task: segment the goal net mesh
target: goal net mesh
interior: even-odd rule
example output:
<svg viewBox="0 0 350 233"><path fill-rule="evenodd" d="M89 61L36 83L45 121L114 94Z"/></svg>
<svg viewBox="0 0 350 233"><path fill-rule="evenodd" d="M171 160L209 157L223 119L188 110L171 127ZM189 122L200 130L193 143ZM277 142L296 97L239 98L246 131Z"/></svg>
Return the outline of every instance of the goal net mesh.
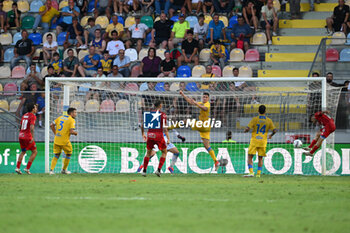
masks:
<svg viewBox="0 0 350 233"><path fill-rule="evenodd" d="M218 159L227 159L227 165L219 169L216 173L239 174L248 173L247 156L251 133L243 133L252 118L258 115L258 107L263 103L266 107L267 116L272 119L278 131L274 137L268 141L262 174L289 174L320 175L322 170L321 150L317 151L313 157L304 157L302 148L294 148L293 141L300 138L304 146L308 146L319 128L309 121L310 115L321 110L322 85L320 81L309 81L305 79L298 81L281 81L269 82L259 79L252 81L245 80L214 82L209 79L193 82L164 79L153 79L154 82L140 82L136 79L123 81L93 82L88 79L81 81L70 81L66 78L61 81L49 81L50 97L49 119L50 123L63 114L64 103L77 109L76 128L79 136L70 136L73 148L69 170L78 173L135 173L142 162L146 151L146 144L142 138L140 126L144 120L144 113L153 109L153 103L157 100L163 101L163 111L168 115L168 123L189 119L198 119L200 108L190 104L179 94L180 90L196 101L201 102L204 91L209 93L211 123L210 144ZM203 145L199 132L187 127L169 130L170 141L178 148L180 154L174 167L175 173L215 173L214 162ZM326 161L326 174L337 174L339 166L337 164L340 158L334 155L334 133L327 138ZM327 86L326 96L328 109L335 120L340 90ZM148 172L156 171L161 151L150 160ZM167 174L173 154L169 151L162 171ZM53 156L53 134L50 129L50 146L49 161ZM62 167L62 160L65 156L63 152L54 172L59 172ZM254 159L254 171L257 171L257 155ZM69 95L64 93L64 87L69 87ZM180 137L186 138L184 142ZM226 137L231 133L231 138Z"/></svg>

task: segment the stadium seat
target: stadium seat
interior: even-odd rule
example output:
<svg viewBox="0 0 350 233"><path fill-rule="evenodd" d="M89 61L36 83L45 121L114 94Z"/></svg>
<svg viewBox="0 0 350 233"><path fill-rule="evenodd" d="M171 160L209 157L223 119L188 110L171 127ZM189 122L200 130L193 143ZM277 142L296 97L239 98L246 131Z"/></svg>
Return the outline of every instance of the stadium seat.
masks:
<svg viewBox="0 0 350 233"><path fill-rule="evenodd" d="M12 43L12 37L11 33L7 32L8 33L1 33L0 36L0 43L3 45L11 45Z"/></svg>
<svg viewBox="0 0 350 233"><path fill-rule="evenodd" d="M47 42L47 39L46 38L48 34L51 34L52 35L52 39L53 41L57 41L56 34L55 32L47 32L43 35L42 40L42 42L43 44Z"/></svg>
<svg viewBox="0 0 350 233"><path fill-rule="evenodd" d="M14 45L18 42L17 41L22 39L21 32L18 32L14 34L13 37L13 41L12 45Z"/></svg>
<svg viewBox="0 0 350 233"><path fill-rule="evenodd" d="M124 27L125 23L125 22L122 16L118 16L118 22L122 24Z"/></svg>
<svg viewBox="0 0 350 233"><path fill-rule="evenodd" d="M206 73L206 70L204 66L202 65L197 65L193 67L192 70L192 77L202 77L200 76Z"/></svg>
<svg viewBox="0 0 350 233"><path fill-rule="evenodd" d="M8 12L12 10L12 6L13 2L12 0L7 0L9 1L3 1L3 9L2 10L6 12Z"/></svg>
<svg viewBox="0 0 350 233"><path fill-rule="evenodd" d="M30 7L30 12L38 13L41 6L43 6L43 2L40 0L33 0L35 1L31 2Z"/></svg>
<svg viewBox="0 0 350 233"><path fill-rule="evenodd" d="M273 5L276 11L276 14L279 10L280 12L281 6L281 5L279 1L280 0L274 0L273 3Z"/></svg>
<svg viewBox="0 0 350 233"><path fill-rule="evenodd" d="M172 20L175 24L175 22L179 21L179 19L178 15L175 15L169 19Z"/></svg>
<svg viewBox="0 0 350 233"><path fill-rule="evenodd" d="M332 36L331 45L341 45L345 44L346 40L346 35L342 32L335 32Z"/></svg>
<svg viewBox="0 0 350 233"><path fill-rule="evenodd" d="M252 62L259 61L260 57L259 51L256 49L248 49L246 52L245 57L245 61L250 61Z"/></svg>
<svg viewBox="0 0 350 233"><path fill-rule="evenodd" d="M80 23L82 27L86 27L88 24L88 19L90 18L94 18L91 16L85 16L81 19ZM96 24L96 21L95 22Z"/></svg>
<svg viewBox="0 0 350 233"><path fill-rule="evenodd" d="M288 113L291 114L306 114L307 112L307 105L305 104L288 104Z"/></svg>
<svg viewBox="0 0 350 233"><path fill-rule="evenodd" d="M221 69L220 66L214 65L212 65L212 73L215 74L215 77L221 77L222 75Z"/></svg>
<svg viewBox="0 0 350 233"><path fill-rule="evenodd" d="M199 60L202 62L207 62L210 58L210 49L203 49L200 51Z"/></svg>
<svg viewBox="0 0 350 233"><path fill-rule="evenodd" d="M68 56L68 49L66 49L63 54L63 60L67 58ZM74 56L77 57L78 55L76 49L72 48ZM83 51L87 51L85 50L80 50Z"/></svg>
<svg viewBox="0 0 350 233"><path fill-rule="evenodd" d="M96 25L100 25L102 29L103 28L104 29L108 26L109 22L108 18L105 16L98 16L96 19L95 23Z"/></svg>
<svg viewBox="0 0 350 233"><path fill-rule="evenodd" d="M131 62L136 61L137 61L138 57L138 55L136 49L132 48L128 48L130 49L126 49L125 52L125 56L129 57Z"/></svg>
<svg viewBox="0 0 350 233"><path fill-rule="evenodd" d="M15 95L17 93L18 89L17 85L15 84L17 83L7 83L4 87L4 95Z"/></svg>
<svg viewBox="0 0 350 233"><path fill-rule="evenodd" d="M123 90L128 91L137 92L139 89L138 85L136 84L138 83L128 83L125 87L125 89Z"/></svg>
<svg viewBox="0 0 350 233"><path fill-rule="evenodd" d="M158 16L154 19L154 23L160 20L160 17Z"/></svg>
<svg viewBox="0 0 350 233"><path fill-rule="evenodd" d="M7 111L9 110L9 105L7 101L8 100L0 100L0 108L1 108ZM0 112L3 112L1 109Z"/></svg>
<svg viewBox="0 0 350 233"><path fill-rule="evenodd" d="M3 89L3 87L1 83L0 84L0 95L2 95Z"/></svg>
<svg viewBox="0 0 350 233"><path fill-rule="evenodd" d="M175 92L177 92L179 89L179 83L175 82L171 84L170 87L170 91Z"/></svg>
<svg viewBox="0 0 350 233"><path fill-rule="evenodd" d="M226 16L219 16L219 20L221 20L224 24L226 29L227 26L228 28L229 23L228 25L228 20Z"/></svg>
<svg viewBox="0 0 350 233"><path fill-rule="evenodd" d="M18 7L18 11L19 10L23 13L28 12L30 8L28 1L24 0L21 0L17 2Z"/></svg>
<svg viewBox="0 0 350 233"><path fill-rule="evenodd" d="M326 51L326 61L329 62L335 62L339 60L339 53L337 49L333 48L328 48Z"/></svg>
<svg viewBox="0 0 350 233"><path fill-rule="evenodd" d="M350 60L350 48L345 48L343 49L342 49L340 53L340 57L339 61L344 62L349 62Z"/></svg>
<svg viewBox="0 0 350 233"><path fill-rule="evenodd" d="M347 37L347 41L346 41L345 45L350 45L350 32ZM349 0L349 2L350 2L350 1Z"/></svg>
<svg viewBox="0 0 350 233"><path fill-rule="evenodd" d="M51 6L57 10L58 12L59 8L59 5L57 1L56 0L52 0L51 2Z"/></svg>
<svg viewBox="0 0 350 233"><path fill-rule="evenodd" d="M130 105L129 101L125 99L120 99L122 100L118 100L116 104L116 112L121 113L125 112L129 112L130 110Z"/></svg>
<svg viewBox="0 0 350 233"><path fill-rule="evenodd" d="M138 77L140 74L140 66L138 65L134 65L131 70L131 73L130 77Z"/></svg>
<svg viewBox="0 0 350 233"><path fill-rule="evenodd" d="M19 106L21 101L19 100L12 100L10 103L9 109L10 110L8 111L13 113L17 111L18 107Z"/></svg>
<svg viewBox="0 0 350 233"><path fill-rule="evenodd" d="M148 46L152 38L151 33L150 31L146 36L146 38L144 42L144 45Z"/></svg>
<svg viewBox="0 0 350 233"><path fill-rule="evenodd" d="M90 87L93 85L90 83L82 83L84 84L80 84L82 85L78 87L78 95L83 95L83 96L87 94L90 90L89 86Z"/></svg>
<svg viewBox="0 0 350 233"><path fill-rule="evenodd" d="M157 83L155 87L155 91L164 92L165 91L164 86L164 82L161 82Z"/></svg>
<svg viewBox="0 0 350 233"><path fill-rule="evenodd" d="M253 76L253 72L251 68L252 67L246 66L241 66L239 69L239 77L251 77Z"/></svg>
<svg viewBox="0 0 350 233"><path fill-rule="evenodd" d="M250 44L255 45L266 45L267 43L267 39L266 34L262 32L257 32L259 33L255 33L253 36L252 43Z"/></svg>
<svg viewBox="0 0 350 233"><path fill-rule="evenodd" d="M32 57L32 60L39 60L40 59L40 55L43 51L43 49L41 48L36 48L34 53Z"/></svg>
<svg viewBox="0 0 350 233"><path fill-rule="evenodd" d="M28 37L28 38L32 40L34 45L36 46L41 44L42 42L42 35L39 33L30 33Z"/></svg>
<svg viewBox="0 0 350 233"><path fill-rule="evenodd" d="M71 100L70 107L75 108L76 108L78 112L83 112L84 110L84 102L80 100L73 100L72 102Z"/></svg>
<svg viewBox="0 0 350 233"><path fill-rule="evenodd" d="M11 48L6 49L4 55L4 61L6 62L10 62L12 58L13 56L14 58L14 47L9 47Z"/></svg>
<svg viewBox="0 0 350 233"><path fill-rule="evenodd" d="M234 27L232 26L238 23L236 14L235 16L233 16L229 19L228 28L232 29Z"/></svg>
<svg viewBox="0 0 350 233"><path fill-rule="evenodd" d="M36 66L36 72L40 73L41 71L39 66L37 64ZM29 74L30 72L30 67L28 67L26 71L26 74Z"/></svg>
<svg viewBox="0 0 350 233"><path fill-rule="evenodd" d="M64 43L66 39L67 32L62 32L58 35L57 40L57 42L59 46L63 46Z"/></svg>
<svg viewBox="0 0 350 233"><path fill-rule="evenodd" d="M35 18L31 15L26 15L28 16L24 16L22 19L22 23L21 26L22 24L21 28L24 29L32 29L34 24Z"/></svg>
<svg viewBox="0 0 350 233"><path fill-rule="evenodd" d="M229 66L225 66L222 72L223 73L222 76L225 77L233 77L233 69L236 67L232 66L227 65Z"/></svg>
<svg viewBox="0 0 350 233"><path fill-rule="evenodd" d="M205 15L204 22L204 23L209 24L212 19L213 18L209 15Z"/></svg>
<svg viewBox="0 0 350 233"><path fill-rule="evenodd" d="M190 28L192 28L193 30L194 26L198 23L198 20L196 16L188 16L187 18L186 16L186 21L188 21L190 26Z"/></svg>
<svg viewBox="0 0 350 233"><path fill-rule="evenodd" d="M164 54L166 50L162 48L156 50L156 55L162 59L163 61L165 58L165 54Z"/></svg>
<svg viewBox="0 0 350 233"><path fill-rule="evenodd" d="M11 74L11 70L9 66L3 66L5 65L1 66L0 67L0 79L5 79L10 78Z"/></svg>
<svg viewBox="0 0 350 233"><path fill-rule="evenodd" d="M51 29L56 29L57 25L61 24L63 22L63 18L61 17L60 17L55 21L57 22L51 23L50 28Z"/></svg>
<svg viewBox="0 0 350 233"><path fill-rule="evenodd" d="M115 102L114 104L113 100L109 99L107 100L103 100L101 103L100 108L100 112L114 112L115 110Z"/></svg>
<svg viewBox="0 0 350 233"><path fill-rule="evenodd" d="M26 74L25 69L23 66L17 65L19 66L15 66L12 70L11 75L12 78L24 78L25 74Z"/></svg>
<svg viewBox="0 0 350 233"><path fill-rule="evenodd" d="M93 12L95 8L94 7L94 1L93 0L89 2L88 7L88 13L92 13ZM99 0L97 3L97 8L99 8Z"/></svg>
<svg viewBox="0 0 350 233"><path fill-rule="evenodd" d="M141 61L142 61L142 59L148 55L148 49L146 48L142 48L139 53L138 56L138 60Z"/></svg>
<svg viewBox="0 0 350 233"><path fill-rule="evenodd" d="M144 15L143 17L142 15L141 22L142 23L146 24L149 28L153 28L153 19L152 17L148 15Z"/></svg>
<svg viewBox="0 0 350 233"><path fill-rule="evenodd" d="M48 74L48 69L47 71L48 67L46 66L42 68L41 72L41 76L44 77Z"/></svg>
<svg viewBox="0 0 350 233"><path fill-rule="evenodd" d="M128 16L125 21L125 28L128 28L134 24L135 24L135 17L131 16Z"/></svg>
<svg viewBox="0 0 350 233"><path fill-rule="evenodd" d="M232 62L240 62L244 60L244 54L243 50L239 48L237 48L233 49L230 53L230 57L229 61Z"/></svg>
<svg viewBox="0 0 350 233"><path fill-rule="evenodd" d="M196 83L194 82L190 82L186 84L186 90L188 91L195 92L199 90L199 89Z"/></svg>
<svg viewBox="0 0 350 233"><path fill-rule="evenodd" d="M140 92L148 90L148 86L146 81L145 83L142 83L139 88L139 91L142 91Z"/></svg>
<svg viewBox="0 0 350 233"><path fill-rule="evenodd" d="M89 54L88 50L80 50L78 56L79 61L85 57L85 56ZM64 58L65 56L64 60L67 56L68 58L67 50L64 52ZM74 48L73 52L76 52Z"/></svg>
<svg viewBox="0 0 350 233"><path fill-rule="evenodd" d="M85 105L85 112L98 112L99 110L100 105L98 101L93 99L89 100L88 100Z"/></svg>
<svg viewBox="0 0 350 233"><path fill-rule="evenodd" d="M180 66L177 70L177 77L191 77L191 69L190 67L186 65L184 65Z"/></svg>

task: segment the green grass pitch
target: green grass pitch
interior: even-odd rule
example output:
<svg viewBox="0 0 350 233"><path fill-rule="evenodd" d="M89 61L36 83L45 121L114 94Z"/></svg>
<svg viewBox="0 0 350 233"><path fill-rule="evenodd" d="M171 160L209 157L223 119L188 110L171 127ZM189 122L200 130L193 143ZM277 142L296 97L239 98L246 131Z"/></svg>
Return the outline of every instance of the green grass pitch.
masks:
<svg viewBox="0 0 350 233"><path fill-rule="evenodd" d="M138 174L81 174L49 176L45 174L25 175L8 174L0 176L0 232L19 233L34 232L38 233L69 232L79 233L92 232L188 232L192 233L215 232L225 233L230 232L258 233L269 232L316 232L338 233L349 232L350 224L350 177L264 176L260 178L244 178L240 175L163 175L160 179L151 173L145 178Z"/></svg>

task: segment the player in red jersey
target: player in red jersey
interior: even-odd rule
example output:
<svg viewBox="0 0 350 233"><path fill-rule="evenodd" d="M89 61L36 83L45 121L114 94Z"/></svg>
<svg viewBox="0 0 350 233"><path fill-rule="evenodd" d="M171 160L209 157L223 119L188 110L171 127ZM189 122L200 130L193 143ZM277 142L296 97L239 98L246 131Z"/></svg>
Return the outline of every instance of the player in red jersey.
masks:
<svg viewBox="0 0 350 233"><path fill-rule="evenodd" d="M336 128L334 121L329 115L329 111L319 111L312 115L310 119L314 124L317 123L319 124L323 127L317 132L315 137L309 146L309 147L302 148L307 151L305 154L307 156L313 156L315 152L322 144L323 140L327 138L330 134L334 132Z"/></svg>
<svg viewBox="0 0 350 233"><path fill-rule="evenodd" d="M147 145L147 152L143 162L143 171L141 175L146 176L147 172L147 168L154 145L157 145L162 154L160 159L158 168L155 174L160 177L161 171L161 169L165 161L167 153L167 146L170 142L168 131L164 124L166 124L167 117L165 113L161 112L162 105L161 101L158 100L154 102L155 110L151 111L151 113L153 117L151 121L152 123L155 119L160 118L160 127L156 129L150 128L148 129L147 136L143 133L142 135ZM165 142L163 133L165 133L165 134L167 138L167 143Z"/></svg>
<svg viewBox="0 0 350 233"><path fill-rule="evenodd" d="M18 174L22 174L20 168L22 161L23 158L26 153L27 150L33 151L30 157L26 167L24 170L27 174L31 174L30 172L30 168L37 154L36 143L35 145L34 136L34 129L36 118L37 109L37 105L33 103L32 103L28 105L28 113L24 114L21 120L21 124L19 136L19 141L21 149L21 152L18 158L17 165L15 170Z"/></svg>

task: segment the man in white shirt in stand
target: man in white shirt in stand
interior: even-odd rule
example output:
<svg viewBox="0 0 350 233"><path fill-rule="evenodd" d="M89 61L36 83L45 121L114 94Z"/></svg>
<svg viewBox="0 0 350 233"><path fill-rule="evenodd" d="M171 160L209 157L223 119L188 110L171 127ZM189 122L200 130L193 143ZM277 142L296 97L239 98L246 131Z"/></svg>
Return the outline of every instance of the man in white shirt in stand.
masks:
<svg viewBox="0 0 350 233"><path fill-rule="evenodd" d="M110 57L114 59L118 54L119 50L121 49L125 50L124 43L122 41L118 40L118 32L115 30L111 32L113 40L108 42L106 50L109 52Z"/></svg>
<svg viewBox="0 0 350 233"><path fill-rule="evenodd" d="M145 41L147 33L148 33L151 31L146 24L140 22L140 15L136 15L138 16L135 16L135 24L134 24L128 28L128 37L130 38L125 44L126 48L132 48L136 43L136 49L138 53L141 50L143 42Z"/></svg>

